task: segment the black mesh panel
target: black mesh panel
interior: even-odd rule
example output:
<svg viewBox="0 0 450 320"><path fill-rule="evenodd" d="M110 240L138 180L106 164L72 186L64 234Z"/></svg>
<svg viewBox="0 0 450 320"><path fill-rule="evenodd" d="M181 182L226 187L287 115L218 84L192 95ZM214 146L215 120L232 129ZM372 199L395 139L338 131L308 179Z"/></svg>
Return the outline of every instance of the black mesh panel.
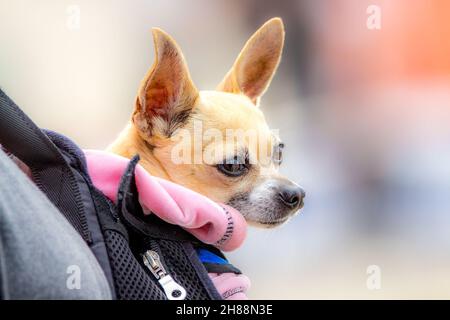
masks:
<svg viewBox="0 0 450 320"><path fill-rule="evenodd" d="M152 281L150 277L134 257L125 238L119 233L112 231L105 231L105 240L110 257L112 271L115 282L117 298L123 300L165 300L166 298L163 292L159 288L157 283Z"/></svg>
<svg viewBox="0 0 450 320"><path fill-rule="evenodd" d="M163 253L165 263L168 267L175 281L185 288L187 292L186 300L206 300L210 299L194 268L185 253L181 243L173 241L163 240L159 240L158 243L160 248Z"/></svg>

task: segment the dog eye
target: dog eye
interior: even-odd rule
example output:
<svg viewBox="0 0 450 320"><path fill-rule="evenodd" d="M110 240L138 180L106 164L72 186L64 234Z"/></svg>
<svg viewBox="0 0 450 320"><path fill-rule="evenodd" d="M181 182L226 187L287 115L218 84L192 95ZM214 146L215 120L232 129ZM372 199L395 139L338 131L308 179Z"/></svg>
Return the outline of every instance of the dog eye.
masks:
<svg viewBox="0 0 450 320"><path fill-rule="evenodd" d="M228 160L224 163L219 164L217 165L217 169L224 174L231 177L237 177L241 176L246 173L249 169L249 165L246 160L245 162L244 162L239 159L235 157L234 159Z"/></svg>

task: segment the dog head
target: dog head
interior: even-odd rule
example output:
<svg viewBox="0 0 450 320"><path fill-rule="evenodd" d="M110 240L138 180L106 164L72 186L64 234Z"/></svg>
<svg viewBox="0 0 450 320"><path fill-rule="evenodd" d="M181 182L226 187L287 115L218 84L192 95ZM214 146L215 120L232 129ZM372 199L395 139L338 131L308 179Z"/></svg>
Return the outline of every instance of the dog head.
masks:
<svg viewBox="0 0 450 320"><path fill-rule="evenodd" d="M183 54L174 40L160 29L153 29L155 52L155 62L143 80L137 96L135 108L129 130L134 130L134 145L140 145L132 151L140 153L143 166L151 172L203 194L215 201L228 204L238 209L251 224L268 227L279 225L287 220L302 207L305 194L299 186L278 173L282 160L283 144L279 138L268 126L259 105L260 98L268 87L279 63L284 41L284 29L281 19L275 18L265 23L247 42L231 69L215 91L198 91L192 81Z"/></svg>

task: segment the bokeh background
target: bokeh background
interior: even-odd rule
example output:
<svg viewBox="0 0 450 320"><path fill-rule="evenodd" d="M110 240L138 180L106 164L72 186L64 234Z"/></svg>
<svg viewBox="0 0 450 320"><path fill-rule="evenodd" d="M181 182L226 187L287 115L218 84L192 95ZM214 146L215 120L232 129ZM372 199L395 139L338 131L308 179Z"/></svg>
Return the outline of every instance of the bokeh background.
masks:
<svg viewBox="0 0 450 320"><path fill-rule="evenodd" d="M130 116L138 84L154 60L150 27L158 26L170 33L182 47L194 80L200 89L214 89L229 68L248 37L268 18L279 16L284 19L287 35L283 61L271 87L262 100L262 107L272 128L278 128L287 146L282 171L307 190L306 205L301 214L281 228L273 230L252 230L245 245L229 257L253 280L250 298L290 299L331 298L450 298L450 2L445 0L307 0L289 1L225 0L219 1L197 0L186 1L0 0L0 85L40 126L64 133L84 148L103 148L115 138ZM367 267L375 264L381 269L381 288L373 291L367 287ZM367 28L368 5L377 5L381 10L381 30ZM80 13L79 28L73 26L72 16L78 9Z"/></svg>

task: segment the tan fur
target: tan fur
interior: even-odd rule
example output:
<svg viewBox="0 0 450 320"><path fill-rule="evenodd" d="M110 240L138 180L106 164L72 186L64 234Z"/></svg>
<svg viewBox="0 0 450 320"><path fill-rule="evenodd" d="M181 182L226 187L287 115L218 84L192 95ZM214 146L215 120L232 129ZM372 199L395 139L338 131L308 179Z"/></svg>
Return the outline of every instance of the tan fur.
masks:
<svg viewBox="0 0 450 320"><path fill-rule="evenodd" d="M242 93L249 97L256 105L259 99L267 89L277 68L280 61L284 43L284 26L280 18L274 18L265 23L247 42L235 62L231 69L216 90L234 93Z"/></svg>
<svg viewBox="0 0 450 320"><path fill-rule="evenodd" d="M175 164L171 157L173 150L182 137L181 130L188 131L194 136L195 121L200 121L204 130L213 129L218 130L225 135L227 129L255 130L260 140L271 148L278 141L271 132L261 111L256 105L268 86L279 63L284 40L284 29L281 19L275 18L264 24L250 39L242 50L233 66L216 91L198 91L192 81L181 50L171 37L159 29L153 29L155 49L155 62L143 80L137 96L135 108L131 121L113 144L109 147L110 151L129 158L139 153L141 159L141 164L152 174L175 182L205 195L217 202L228 203L240 195L248 194L263 182L270 179L288 181L276 172L277 165L271 162L265 165L259 163L252 166L247 175L237 178L232 178L224 175L212 164L201 163L193 164ZM234 145L225 145L225 141L215 141L203 136L201 152L213 152L220 147L224 147L227 156L233 155L238 148ZM257 160L261 157L257 150L250 150L250 157ZM262 219L253 214L248 214L248 220L257 222ZM271 217L263 220L277 219L278 215L274 212ZM190 147L193 157L197 151ZM245 139L244 144L250 143Z"/></svg>
<svg viewBox="0 0 450 320"><path fill-rule="evenodd" d="M176 128L179 122L177 118L182 114L187 114L192 108L198 96L198 92L192 81L182 53L175 41L167 34L158 28L154 28L153 33L155 52L155 61L152 67L144 78L141 84L136 102L136 107L133 116L134 122L140 130L144 132L149 136L159 135L166 136L170 135Z"/></svg>

